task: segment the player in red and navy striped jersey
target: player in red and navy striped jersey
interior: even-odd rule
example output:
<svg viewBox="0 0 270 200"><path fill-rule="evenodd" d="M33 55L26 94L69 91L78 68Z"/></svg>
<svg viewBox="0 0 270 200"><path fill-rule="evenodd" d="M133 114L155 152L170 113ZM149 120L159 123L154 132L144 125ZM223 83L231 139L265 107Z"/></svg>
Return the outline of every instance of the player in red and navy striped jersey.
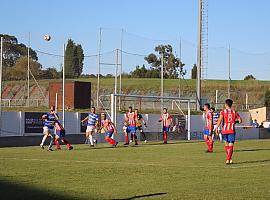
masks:
<svg viewBox="0 0 270 200"><path fill-rule="evenodd" d="M220 113L220 117L218 121L217 126L219 126L223 121L222 131L223 139L225 143L225 149L227 157L226 164L231 164L233 163L232 158L233 152L233 148L235 140L236 133L235 129L235 125L237 122L241 124L242 120L239 114L232 108L233 102L231 99L227 99L225 102L225 109Z"/></svg>
<svg viewBox="0 0 270 200"><path fill-rule="evenodd" d="M213 146L214 142L212 138L213 128L213 114L210 109L210 104L206 103L204 106L205 116L204 114L205 120L205 127L203 132L204 134L204 139L207 145L208 149L206 152L212 153L213 151Z"/></svg>
<svg viewBox="0 0 270 200"><path fill-rule="evenodd" d="M167 144L167 136L170 128L172 124L172 118L170 114L168 113L167 108L163 108L163 113L160 117L159 122L162 122L163 124L163 144Z"/></svg>

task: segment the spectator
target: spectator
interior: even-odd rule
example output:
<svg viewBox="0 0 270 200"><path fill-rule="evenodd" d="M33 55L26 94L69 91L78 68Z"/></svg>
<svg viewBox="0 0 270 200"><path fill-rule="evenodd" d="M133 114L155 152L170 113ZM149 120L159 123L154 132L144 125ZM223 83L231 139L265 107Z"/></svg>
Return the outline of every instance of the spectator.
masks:
<svg viewBox="0 0 270 200"><path fill-rule="evenodd" d="M264 128L263 122L262 121L259 127L260 128Z"/></svg>
<svg viewBox="0 0 270 200"><path fill-rule="evenodd" d="M258 124L256 119L254 119L253 123L250 125L256 128L260 127L259 126L259 124Z"/></svg>

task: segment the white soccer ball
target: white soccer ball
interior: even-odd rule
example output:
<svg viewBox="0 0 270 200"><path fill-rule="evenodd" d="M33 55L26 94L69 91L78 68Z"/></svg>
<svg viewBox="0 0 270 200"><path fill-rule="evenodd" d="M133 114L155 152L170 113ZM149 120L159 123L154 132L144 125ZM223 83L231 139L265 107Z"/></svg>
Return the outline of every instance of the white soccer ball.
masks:
<svg viewBox="0 0 270 200"><path fill-rule="evenodd" d="M46 34L45 36L44 34L44 40L48 42L49 40L50 42L51 36Z"/></svg>

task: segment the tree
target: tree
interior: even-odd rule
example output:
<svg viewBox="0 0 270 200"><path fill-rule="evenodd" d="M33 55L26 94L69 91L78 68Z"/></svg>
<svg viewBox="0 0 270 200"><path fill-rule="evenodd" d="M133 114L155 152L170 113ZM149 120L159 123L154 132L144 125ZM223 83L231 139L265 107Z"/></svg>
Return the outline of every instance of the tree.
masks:
<svg viewBox="0 0 270 200"><path fill-rule="evenodd" d="M192 69L191 72L191 79L197 79L197 66L198 65L194 64Z"/></svg>
<svg viewBox="0 0 270 200"><path fill-rule="evenodd" d="M266 107L270 107L270 90L267 90L265 93L265 105Z"/></svg>
<svg viewBox="0 0 270 200"><path fill-rule="evenodd" d="M82 73L83 69L83 63L84 57L83 50L81 45L76 45L74 41L71 39L69 39L67 45L65 52L65 74L67 78L75 78L79 77Z"/></svg>
<svg viewBox="0 0 270 200"><path fill-rule="evenodd" d="M137 65L135 70L131 72L131 76L135 78L145 78L146 76L147 71L148 71L145 67L145 65L141 66L143 67L138 66Z"/></svg>
<svg viewBox="0 0 270 200"><path fill-rule="evenodd" d="M157 69L160 73L161 67L161 57L163 54L164 68L164 78L177 78L177 76L181 76L186 74L186 72L183 68L185 64L180 62L179 58L175 58L177 57L173 54L173 49L171 45L160 45L156 47L155 48L155 52L157 52L159 54L157 55L153 53L149 54L145 59L148 63L149 64L151 65L152 69ZM179 72L180 70L180 74L178 73L177 72L177 68Z"/></svg>
<svg viewBox="0 0 270 200"><path fill-rule="evenodd" d="M20 80L25 79L27 75L28 59L28 58L24 56L18 59L13 67L10 67L5 70L5 75L4 79L7 80ZM30 59L30 68L31 72L34 76L35 77L40 77L41 73L41 64L34 60Z"/></svg>
<svg viewBox="0 0 270 200"><path fill-rule="evenodd" d="M248 75L243 79L246 80L256 80L256 78L252 75Z"/></svg>
<svg viewBox="0 0 270 200"><path fill-rule="evenodd" d="M19 43L18 42L17 38L14 36L4 34L0 34L0 37L3 37L3 68L10 67L14 66L17 60L18 59L23 56L27 56L28 52L28 48L25 44ZM38 59L37 54L34 50L30 48L29 54L30 52L30 58L35 61L39 60Z"/></svg>

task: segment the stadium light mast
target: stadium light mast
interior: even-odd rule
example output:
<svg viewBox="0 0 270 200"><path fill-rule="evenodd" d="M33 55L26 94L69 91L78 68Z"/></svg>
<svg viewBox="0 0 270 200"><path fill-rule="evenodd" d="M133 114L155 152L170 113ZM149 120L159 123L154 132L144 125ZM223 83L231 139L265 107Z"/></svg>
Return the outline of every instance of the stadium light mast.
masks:
<svg viewBox="0 0 270 200"><path fill-rule="evenodd" d="M1 37L0 49L0 131L1 129L2 127L2 119L1 121L2 113L2 77L3 61L3 37ZM0 132L0 136L1 135L1 131Z"/></svg>
<svg viewBox="0 0 270 200"><path fill-rule="evenodd" d="M231 86L231 49L229 44L228 53L228 98L230 98L231 94L230 96L230 92L231 88L230 90Z"/></svg>
<svg viewBox="0 0 270 200"><path fill-rule="evenodd" d="M97 101L96 106L97 104L97 109L99 109L99 97L100 93L99 95L100 89L100 79L101 63L101 40L102 34L102 30L100 27L99 32L99 45L98 60L98 67L97 82L97 95L96 99Z"/></svg>
<svg viewBox="0 0 270 200"><path fill-rule="evenodd" d="M62 77L63 81L62 79L62 116L63 114L62 119L63 124L62 122L63 127L65 127L65 43L63 46L63 58Z"/></svg>
<svg viewBox="0 0 270 200"><path fill-rule="evenodd" d="M165 96L164 95L164 53L162 53L161 56L161 97ZM163 98L161 98L161 114L164 106L162 105L164 104L163 102Z"/></svg>
<svg viewBox="0 0 270 200"><path fill-rule="evenodd" d="M27 107L31 106L30 105L29 101L30 103L30 31L28 34L28 41L27 56Z"/></svg>
<svg viewBox="0 0 270 200"><path fill-rule="evenodd" d="M201 92L201 63L202 65L201 59L202 39L201 35L202 37L202 0L199 0L199 7L198 24L198 38L197 55L197 78L196 87L197 105L197 110L200 110Z"/></svg>

